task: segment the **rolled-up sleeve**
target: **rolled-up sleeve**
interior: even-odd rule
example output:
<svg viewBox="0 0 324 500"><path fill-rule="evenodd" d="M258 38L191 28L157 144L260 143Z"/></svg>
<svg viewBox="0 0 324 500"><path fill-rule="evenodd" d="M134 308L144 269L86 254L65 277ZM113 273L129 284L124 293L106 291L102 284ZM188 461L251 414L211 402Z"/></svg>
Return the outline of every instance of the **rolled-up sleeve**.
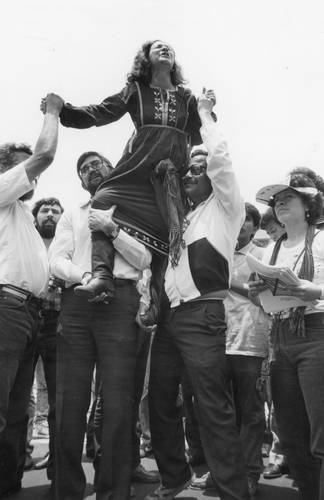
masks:
<svg viewBox="0 0 324 500"><path fill-rule="evenodd" d="M18 200L22 196L29 191L33 189L33 185L28 179L25 167L25 162L20 164L1 174L0 175L0 206L4 207Z"/></svg>
<svg viewBox="0 0 324 500"><path fill-rule="evenodd" d="M49 249L49 258L50 270L53 275L64 280L68 283L80 283L83 275L86 271L91 271L88 269L83 269L72 261L74 253L74 241L73 228L70 213L64 212L57 225L55 237Z"/></svg>
<svg viewBox="0 0 324 500"><path fill-rule="evenodd" d="M151 253L144 245L129 235L125 231L121 230L118 235L113 242L115 248L123 257L126 261L137 269L141 271L149 267L152 258Z"/></svg>

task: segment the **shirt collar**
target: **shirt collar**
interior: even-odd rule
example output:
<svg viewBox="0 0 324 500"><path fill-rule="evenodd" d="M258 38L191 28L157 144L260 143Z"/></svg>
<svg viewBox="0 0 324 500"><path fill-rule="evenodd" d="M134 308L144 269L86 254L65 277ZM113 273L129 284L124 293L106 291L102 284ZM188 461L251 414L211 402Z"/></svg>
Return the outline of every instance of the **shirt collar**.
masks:
<svg viewBox="0 0 324 500"><path fill-rule="evenodd" d="M238 254L247 255L250 251L252 246L254 246L253 242L251 240L247 245L243 247L239 250L235 250L235 253Z"/></svg>

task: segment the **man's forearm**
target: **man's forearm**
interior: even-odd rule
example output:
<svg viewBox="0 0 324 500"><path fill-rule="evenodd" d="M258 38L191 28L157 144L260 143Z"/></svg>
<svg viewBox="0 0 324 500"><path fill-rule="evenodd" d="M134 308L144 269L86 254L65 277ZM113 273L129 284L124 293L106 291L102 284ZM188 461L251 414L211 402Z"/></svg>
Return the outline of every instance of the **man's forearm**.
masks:
<svg viewBox="0 0 324 500"><path fill-rule="evenodd" d="M56 152L58 139L58 114L50 113L46 113L41 132L36 144L34 153L28 161L27 161L25 166L27 175L30 182L34 180L38 176L52 163Z"/></svg>

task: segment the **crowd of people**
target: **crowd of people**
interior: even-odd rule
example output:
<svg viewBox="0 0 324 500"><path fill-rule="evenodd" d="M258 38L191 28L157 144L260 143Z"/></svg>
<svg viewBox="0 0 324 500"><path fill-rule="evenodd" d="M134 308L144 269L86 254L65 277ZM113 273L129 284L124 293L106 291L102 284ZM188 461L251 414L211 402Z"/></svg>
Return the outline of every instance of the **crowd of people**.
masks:
<svg viewBox="0 0 324 500"><path fill-rule="evenodd" d="M75 108L53 92L42 99L43 126L33 152L25 143L5 143L0 148L0 500L20 491L25 468L46 468L54 500L82 500L87 483L82 464L85 437L87 455L93 459L96 500L127 500L136 494L132 482L159 483L145 500L171 500L187 486L197 490L216 489L221 500L255 500L261 475L270 480L289 470L302 500L324 500L324 404L324 338L324 234L320 228L323 214L324 180L306 166L292 170L284 181L259 189L255 200L269 206L263 215L252 203L244 202L221 127L213 110L216 100L213 90L204 90L197 100L187 87L171 46L163 41L146 42L136 56L124 90L99 104ZM31 212L26 202L32 198L39 176L54 162L60 125L77 128L100 126L116 121L128 111L136 128L115 168L99 151L86 151L76 161L76 174L89 196L88 202L66 211L57 197L39 199ZM32 458L32 433L37 415L48 421L49 452L35 465ZM277 279L275 284L251 269L251 258L294 273L294 284ZM261 452L265 434L265 402L268 406L272 443L268 466L264 470ZM159 471L145 470L140 458L152 451ZM267 232L270 243L262 249L255 236L260 228ZM209 471L199 478L193 474L193 467L206 462ZM276 305L265 306L268 295L277 298ZM43 401L46 386L48 405Z"/></svg>

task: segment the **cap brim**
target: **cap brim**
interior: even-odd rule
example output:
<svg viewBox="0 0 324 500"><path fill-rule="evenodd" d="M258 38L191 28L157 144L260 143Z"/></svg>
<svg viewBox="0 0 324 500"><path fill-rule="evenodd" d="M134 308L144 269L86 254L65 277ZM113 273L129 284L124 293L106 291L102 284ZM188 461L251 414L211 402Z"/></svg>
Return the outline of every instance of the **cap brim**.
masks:
<svg viewBox="0 0 324 500"><path fill-rule="evenodd" d="M293 187L286 184L278 184L274 185L269 185L264 187L257 192L256 197L256 201L260 203L266 204L268 205L272 197L281 192L287 189L291 189L300 193L309 194L313 196L319 193L317 189L309 186L301 187Z"/></svg>
<svg viewBox="0 0 324 500"><path fill-rule="evenodd" d="M290 186L288 185L280 184L277 184L273 185L269 185L262 188L257 192L256 197L256 201L260 203L267 204L269 204L270 199L275 195L282 191L287 190Z"/></svg>

